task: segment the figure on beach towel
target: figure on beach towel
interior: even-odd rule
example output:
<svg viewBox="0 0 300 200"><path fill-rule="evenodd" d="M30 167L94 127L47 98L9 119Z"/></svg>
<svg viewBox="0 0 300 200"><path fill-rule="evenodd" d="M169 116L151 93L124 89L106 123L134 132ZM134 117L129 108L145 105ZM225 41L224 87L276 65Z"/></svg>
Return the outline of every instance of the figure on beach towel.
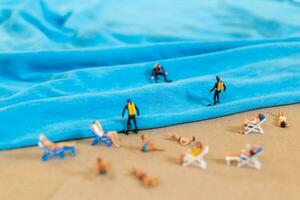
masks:
<svg viewBox="0 0 300 200"><path fill-rule="evenodd" d="M158 178L154 178L150 177L144 172L140 170L133 168L132 173L135 177L137 177L140 182L141 180L141 182L144 186L151 187L158 185L160 181L159 180Z"/></svg>
<svg viewBox="0 0 300 200"><path fill-rule="evenodd" d="M131 128L131 121L133 121L135 127L134 132L137 133L138 133L138 129L136 119L136 112L139 117L140 115L140 113L138 108L135 104L135 103L132 102L130 98L129 100L128 98L127 103L124 107L122 114L122 119L124 119L124 115L127 109L128 114L127 125L127 129L125 130L125 134L129 135L128 134Z"/></svg>
<svg viewBox="0 0 300 200"><path fill-rule="evenodd" d="M149 137L147 135L143 134L141 136L142 144L141 152L142 150L142 152L157 151L164 151L164 149L160 147L155 145L153 141L154 140L149 139Z"/></svg>
<svg viewBox="0 0 300 200"><path fill-rule="evenodd" d="M284 128L288 127L288 124L286 116L284 115L281 109L280 109L278 113L277 120L277 126L282 127L280 128Z"/></svg>
<svg viewBox="0 0 300 200"><path fill-rule="evenodd" d="M195 142L196 139L195 136L188 137L180 136L175 133L168 133L166 136L166 138L172 140L180 142L178 143L184 146L187 145L192 144L190 143Z"/></svg>
<svg viewBox="0 0 300 200"><path fill-rule="evenodd" d="M164 67L160 64L156 64L155 63L154 68L151 74L151 79L153 80L154 78L156 84L159 76L163 76L165 82L172 82L172 81L167 79L167 77L168 73L165 71Z"/></svg>
<svg viewBox="0 0 300 200"><path fill-rule="evenodd" d="M220 103L220 94L223 89L224 93L226 90L226 86L224 82L222 81L221 80L220 76L216 76L216 79L217 81L214 86L209 92L209 94L214 91L215 91L214 96L214 101L213 105L215 105L219 103Z"/></svg>
<svg viewBox="0 0 300 200"><path fill-rule="evenodd" d="M120 147L120 141L118 137L118 133L115 131L113 131L105 132L102 127L101 123L97 120L95 120L90 126L90 128L96 136L95 137L93 140L92 145L100 144L104 144L110 147L112 143L115 147Z"/></svg>
<svg viewBox="0 0 300 200"><path fill-rule="evenodd" d="M105 175L112 176L112 171L111 164L103 160L102 158L98 157L96 161L96 174L99 175Z"/></svg>

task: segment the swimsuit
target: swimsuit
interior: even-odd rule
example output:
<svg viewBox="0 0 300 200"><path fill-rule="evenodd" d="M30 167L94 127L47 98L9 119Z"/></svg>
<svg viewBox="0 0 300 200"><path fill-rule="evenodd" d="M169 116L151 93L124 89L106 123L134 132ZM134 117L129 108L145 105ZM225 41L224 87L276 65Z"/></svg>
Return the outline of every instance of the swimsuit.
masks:
<svg viewBox="0 0 300 200"><path fill-rule="evenodd" d="M142 152L148 152L149 149L147 144L144 144L142 148Z"/></svg>

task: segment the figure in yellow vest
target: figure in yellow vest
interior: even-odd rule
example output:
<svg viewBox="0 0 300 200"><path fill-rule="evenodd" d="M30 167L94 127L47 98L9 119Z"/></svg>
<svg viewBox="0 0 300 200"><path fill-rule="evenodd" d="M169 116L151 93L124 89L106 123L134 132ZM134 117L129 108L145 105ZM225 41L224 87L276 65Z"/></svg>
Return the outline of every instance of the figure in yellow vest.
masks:
<svg viewBox="0 0 300 200"><path fill-rule="evenodd" d="M226 87L224 82L222 81L221 80L220 76L216 76L216 79L217 81L214 86L209 92L210 93L215 90L214 97L214 104L215 106L218 102L219 104L219 94L221 93L222 89L225 91L226 91Z"/></svg>
<svg viewBox="0 0 300 200"><path fill-rule="evenodd" d="M134 133L138 133L138 130L136 120L136 111L139 117L139 115L140 115L138 107L129 99L128 98L127 103L124 108L122 114L122 118L123 120L124 116L126 109L128 112L127 127L127 131L126 129L125 134L129 135L128 134L129 131L131 126L131 121L132 119L135 127Z"/></svg>

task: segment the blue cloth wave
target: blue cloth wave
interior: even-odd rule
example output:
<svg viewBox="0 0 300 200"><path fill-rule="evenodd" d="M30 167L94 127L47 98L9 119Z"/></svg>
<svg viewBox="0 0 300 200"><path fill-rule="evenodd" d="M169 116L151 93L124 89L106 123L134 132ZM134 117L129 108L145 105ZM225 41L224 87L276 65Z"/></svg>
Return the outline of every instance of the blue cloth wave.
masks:
<svg viewBox="0 0 300 200"><path fill-rule="evenodd" d="M96 119L100 120L106 130L123 130L126 122L121 119L121 112L127 98L131 98L138 106L141 112L141 118L137 120L141 129L153 128L207 119L259 108L300 102L300 39L299 35L300 25L289 19L300 18L300 8L297 1L254 1L255 6L259 5L263 7L260 11L245 1L238 2L215 0L203 4L193 0L190 4L172 5L174 1L140 1L130 5L130 1L92 1L85 6L78 1L38 1L34 3L30 1L5 1L0 7L0 42L0 150L35 145L39 134L43 133L55 141L91 137L92 133L88 129L91 122ZM207 106L212 100L212 94L208 95L208 91L214 86L216 73L220 75L228 87L227 91L221 94L221 104L212 107ZM154 84L149 77L155 63L161 63L168 72L172 83L160 83ZM140 11L138 6L158 8L150 13ZM283 6L287 16L279 18L275 15ZM173 5L173 14L163 11ZM114 17L111 13L113 9L120 9ZM206 19L206 23L200 23L194 19ZM201 8L207 12L198 13L196 8ZM140 15L144 21L133 20ZM207 30L206 26L213 27ZM224 8L220 10L221 3ZM267 17L266 12L272 17Z"/></svg>

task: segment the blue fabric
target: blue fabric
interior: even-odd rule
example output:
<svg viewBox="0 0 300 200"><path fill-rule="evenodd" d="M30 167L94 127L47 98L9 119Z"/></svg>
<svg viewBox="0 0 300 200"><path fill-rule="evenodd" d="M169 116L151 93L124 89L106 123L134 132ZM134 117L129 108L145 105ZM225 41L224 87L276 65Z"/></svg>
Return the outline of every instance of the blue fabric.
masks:
<svg viewBox="0 0 300 200"><path fill-rule="evenodd" d="M106 130L124 130L126 122L121 119L121 112L129 97L139 106L141 117L138 121L138 128L145 129L212 118L264 107L295 103L300 102L300 23L300 7L298 1L252 0L231 1L219 0L203 1L193 0L186 2L180 0L124 1L113 0L107 1L92 0L84 3L80 0L55 0L43 1L21 0L2 0L0 6L0 149L7 149L35 145L39 134L43 133L53 141L90 137L89 123L98 118ZM220 94L220 105L208 107L212 102L213 94L208 95L208 91L214 86L217 73L227 85L227 91ZM161 63L165 68L172 83L153 83L150 74L155 63Z"/></svg>

